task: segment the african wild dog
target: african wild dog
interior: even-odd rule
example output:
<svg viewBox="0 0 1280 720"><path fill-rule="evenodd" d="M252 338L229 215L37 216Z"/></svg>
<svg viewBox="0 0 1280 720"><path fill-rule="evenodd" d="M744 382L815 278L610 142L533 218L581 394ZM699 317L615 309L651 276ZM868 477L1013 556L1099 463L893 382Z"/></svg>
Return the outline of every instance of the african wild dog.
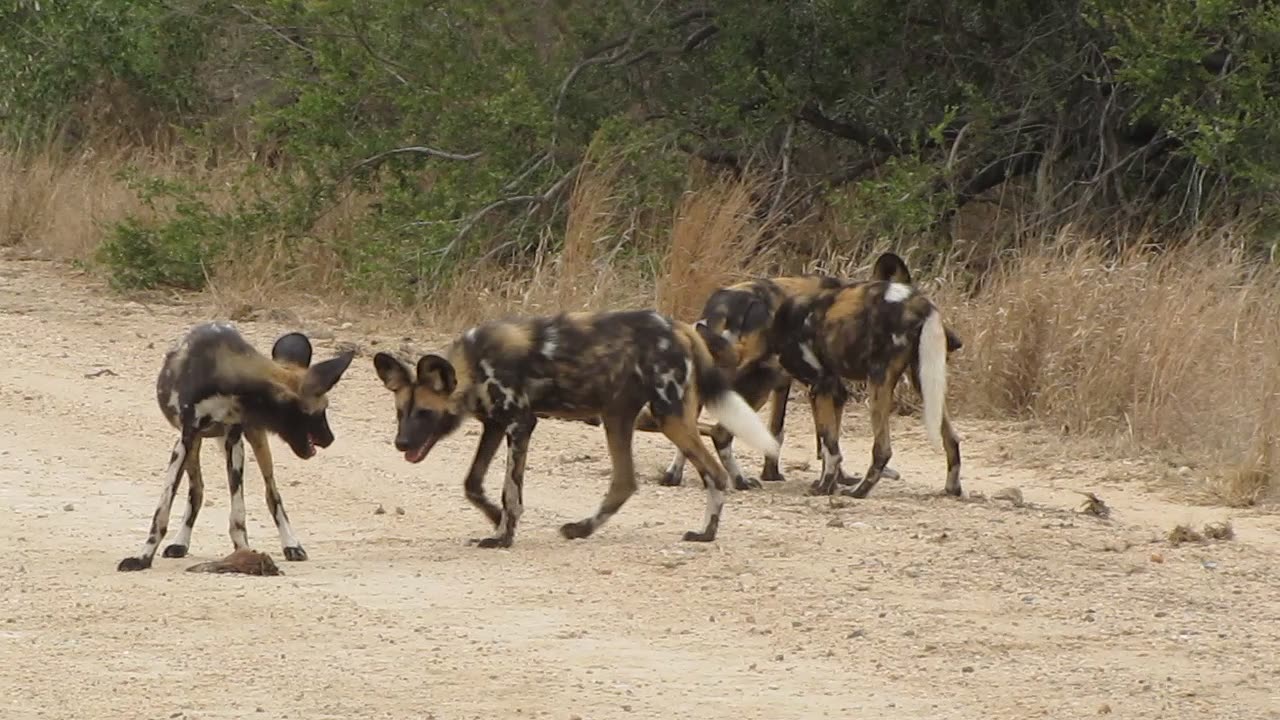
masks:
<svg viewBox="0 0 1280 720"><path fill-rule="evenodd" d="M146 540L139 555L122 559L117 570L128 571L150 568L156 550L167 531L171 509L184 469L189 480L188 506L179 535L162 553L167 558L185 557L195 522L203 502L203 480L199 461L202 440L222 436L230 493L230 537L236 550L248 548L243 492L244 440L248 440L264 479L267 505L277 527L286 560L307 560L307 555L294 534L274 480L268 433L281 437L298 457L308 459L335 440L326 418L327 392L337 383L355 355L350 351L311 366L312 346L304 334L286 333L275 342L270 359L257 352L230 324L217 322L195 326L166 354L156 385L157 400L167 421L181 433L169 460L164 487Z"/></svg>
<svg viewBox="0 0 1280 720"><path fill-rule="evenodd" d="M775 349L769 345L769 331L776 308L785 298L841 285L836 278L820 275L805 275L754 279L718 289L708 298L694 327L712 349L718 365L733 378L733 388L757 412L768 399L771 403L769 430L780 445L783 440L783 428L792 379L778 363ZM746 477L736 462L732 449L733 434L719 424L712 426L699 423L700 433L711 437L721 463L728 473L736 489L744 490L761 487L760 481L775 482L784 480L775 457L765 459L759 480ZM678 448L659 484L676 487L682 482L686 456ZM657 429L652 417L643 411L637 422L638 429L652 431Z"/></svg>
<svg viewBox="0 0 1280 720"><path fill-rule="evenodd" d="M483 548L510 547L523 509L524 471L530 437L540 417L578 420L599 416L604 427L612 466L612 483L595 516L559 528L566 539L586 538L613 516L637 489L631 447L637 414L647 406L661 431L689 457L708 482L704 529L685 533L685 541L708 542L715 539L722 512L728 475L700 440L696 420L702 399L721 424L767 455L777 457L778 444L744 400L732 390L703 339L689 324L673 321L655 311L637 310L596 313L575 313L492 322L465 331L444 353L423 355L413 369L386 352L374 356L375 371L395 397L398 427L394 445L410 463L420 462L440 439L450 435L468 415L482 423L482 434L464 484L466 498L483 512L497 530L493 536L471 541ZM501 510L485 497L483 479L500 442L505 437L508 452Z"/></svg>
<svg viewBox="0 0 1280 720"><path fill-rule="evenodd" d="M946 493L958 496L961 492L959 442L950 423L945 405L948 335L939 309L924 295L908 284L872 279L785 300L777 312L770 337L780 350L780 363L792 376L812 388L815 424L822 441L822 474L810 489L813 494L834 494L842 474L839 433L842 410L849 396L843 381L866 381L871 395L871 419L874 435L873 459L862 481L849 494L864 498L882 477L891 456L889 425L894 389L902 375L908 372L923 401L923 421L931 443L946 450L947 463Z"/></svg>
<svg viewBox="0 0 1280 720"><path fill-rule="evenodd" d="M716 290L705 302L701 317L695 324L699 331L721 337L731 344L732 353L720 361L734 376L734 389L757 411L770 399L770 430L781 445L786 411L792 380L777 360L778 348L770 345L769 336L777 308L785 299L843 286L842 281L827 275L802 275L750 280ZM710 426L700 423L700 431L711 437L721 461L738 489L761 487L759 481L744 476L733 455L732 436L721 426ZM872 279L911 284L911 275L903 259L890 251L879 256L873 266ZM682 484L685 456L677 451L659 484L673 486ZM765 458L760 481L784 481L776 459ZM958 350L962 343L948 328L948 351ZM652 421L642 413L637 425L644 430L655 431ZM860 476L852 474L839 477L840 483L851 485L861 480ZM815 429L816 456L822 457L822 439ZM896 479L896 471L885 467L883 475Z"/></svg>

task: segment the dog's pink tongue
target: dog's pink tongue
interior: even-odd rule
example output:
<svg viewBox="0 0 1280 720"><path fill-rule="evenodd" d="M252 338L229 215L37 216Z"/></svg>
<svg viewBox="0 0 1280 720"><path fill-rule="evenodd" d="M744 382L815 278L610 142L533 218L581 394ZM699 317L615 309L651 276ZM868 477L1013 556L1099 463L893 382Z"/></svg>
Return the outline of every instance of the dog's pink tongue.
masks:
<svg viewBox="0 0 1280 720"><path fill-rule="evenodd" d="M405 459L411 463L415 463L421 461L425 454L426 449L425 446L413 450L407 451L404 454Z"/></svg>

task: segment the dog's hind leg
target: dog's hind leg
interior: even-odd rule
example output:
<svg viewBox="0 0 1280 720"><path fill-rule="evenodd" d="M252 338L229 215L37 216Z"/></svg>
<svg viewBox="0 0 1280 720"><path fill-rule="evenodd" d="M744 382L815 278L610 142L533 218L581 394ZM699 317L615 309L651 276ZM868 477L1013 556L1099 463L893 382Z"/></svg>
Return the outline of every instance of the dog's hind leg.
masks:
<svg viewBox="0 0 1280 720"><path fill-rule="evenodd" d="M784 442L784 424L792 380L787 380L773 389L770 395L770 416L769 429L780 445ZM766 457L763 464L760 480L764 482L783 482L785 478L780 471L779 459Z"/></svg>
<svg viewBox="0 0 1280 720"><path fill-rule="evenodd" d="M678 450L676 450L669 465L668 466L658 484L664 486L678 486L682 484L684 471L686 463L686 458L684 454Z"/></svg>
<svg viewBox="0 0 1280 720"><path fill-rule="evenodd" d="M151 567L155 552L166 533L173 501L182 477L187 459L198 433L195 427L187 425L183 428L181 437L174 445L166 472L166 478L147 538L138 555L125 558L118 563L117 571L139 571Z"/></svg>
<svg viewBox="0 0 1280 720"><path fill-rule="evenodd" d="M188 503L179 532L173 543L165 547L162 554L167 558L181 558L187 555L189 548L194 525L203 504L203 481L200 463L200 452L202 444L202 437L196 434L185 462L185 470L188 482Z"/></svg>
<svg viewBox="0 0 1280 720"><path fill-rule="evenodd" d="M893 391L898 379L898 375L891 375L885 382L875 383L869 382L871 406L871 422L874 436L871 463L863 480L849 494L856 498L865 498L880 480L892 455L890 436L890 423L893 404Z"/></svg>
<svg viewBox="0 0 1280 720"><path fill-rule="evenodd" d="M246 513L243 489L244 457L243 426L235 425L228 428L224 439L223 448L226 461L230 500L229 535L235 550L248 549L249 545L247 536Z"/></svg>

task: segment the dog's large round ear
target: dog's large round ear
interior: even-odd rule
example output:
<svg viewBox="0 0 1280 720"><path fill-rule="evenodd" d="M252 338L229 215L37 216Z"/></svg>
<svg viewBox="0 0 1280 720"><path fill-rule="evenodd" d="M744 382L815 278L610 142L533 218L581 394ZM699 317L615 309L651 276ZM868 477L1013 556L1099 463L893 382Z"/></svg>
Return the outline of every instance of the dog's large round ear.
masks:
<svg viewBox="0 0 1280 720"><path fill-rule="evenodd" d="M320 395L326 393L333 388L347 369L354 358L354 351L347 351L335 357L321 362L310 368L306 374L301 387L301 393L305 395Z"/></svg>
<svg viewBox="0 0 1280 720"><path fill-rule="evenodd" d="M911 274L904 260L893 252L884 252L877 258L872 273L873 280L882 281L891 281L909 285L912 283Z"/></svg>
<svg viewBox="0 0 1280 720"><path fill-rule="evenodd" d="M312 345L306 336L298 332L292 332L282 336L277 340L272 349L272 359L278 362L285 362L306 368L310 366L312 355Z"/></svg>
<svg viewBox="0 0 1280 720"><path fill-rule="evenodd" d="M448 360L438 355L429 354L421 357L417 365L417 373L418 383L426 385L439 394L447 395L452 393L456 386L456 375L455 370Z"/></svg>
<svg viewBox="0 0 1280 720"><path fill-rule="evenodd" d="M387 352L378 352L373 359L374 366L378 376L382 381L385 387L393 392L412 385L412 372L406 364Z"/></svg>

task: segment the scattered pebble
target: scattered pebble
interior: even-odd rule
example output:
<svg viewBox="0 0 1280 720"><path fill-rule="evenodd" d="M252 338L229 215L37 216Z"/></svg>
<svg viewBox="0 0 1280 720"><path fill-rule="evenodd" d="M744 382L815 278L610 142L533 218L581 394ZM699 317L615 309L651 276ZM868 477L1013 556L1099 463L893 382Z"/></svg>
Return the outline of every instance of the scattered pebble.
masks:
<svg viewBox="0 0 1280 720"><path fill-rule="evenodd" d="M76 509L73 503L68 503L63 506L63 510L69 512L73 511Z"/></svg>
<svg viewBox="0 0 1280 720"><path fill-rule="evenodd" d="M833 517L828 521L827 526L834 528L843 528L845 525L844 521L838 517Z"/></svg>
<svg viewBox="0 0 1280 720"><path fill-rule="evenodd" d="M1010 502L1014 507L1022 507L1024 504L1023 496L1019 488L1010 486L1002 489L992 495L992 500L1002 500Z"/></svg>
<svg viewBox="0 0 1280 720"><path fill-rule="evenodd" d="M399 506L398 505L395 509L396 514L401 516L405 515L405 511L403 507Z"/></svg>
<svg viewBox="0 0 1280 720"><path fill-rule="evenodd" d="M358 356L361 356L365 354L365 350L359 343L348 341L339 341L334 343L334 350L339 353L347 352L351 352Z"/></svg>
<svg viewBox="0 0 1280 720"><path fill-rule="evenodd" d="M1232 540L1235 536L1233 527L1229 520L1224 522L1209 523L1204 526L1202 533L1206 539L1219 540Z"/></svg>
<svg viewBox="0 0 1280 720"><path fill-rule="evenodd" d="M380 503L374 511L374 515L382 515L387 513L385 509Z"/></svg>
<svg viewBox="0 0 1280 720"><path fill-rule="evenodd" d="M974 666L965 666L961 668L962 673L969 674L974 672Z"/></svg>

